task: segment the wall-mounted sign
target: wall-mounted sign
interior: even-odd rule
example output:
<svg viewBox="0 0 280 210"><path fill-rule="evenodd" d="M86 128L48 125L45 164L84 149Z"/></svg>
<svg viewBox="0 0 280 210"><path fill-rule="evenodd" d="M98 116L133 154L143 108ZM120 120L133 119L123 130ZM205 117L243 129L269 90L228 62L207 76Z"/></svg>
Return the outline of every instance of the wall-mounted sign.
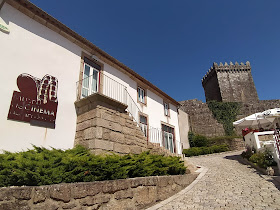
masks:
<svg viewBox="0 0 280 210"><path fill-rule="evenodd" d="M9 33L10 31L7 25L1 17L0 18L0 30L6 33Z"/></svg>
<svg viewBox="0 0 280 210"><path fill-rule="evenodd" d="M51 128L55 128L55 124L58 102L57 98L58 82L57 78L50 75L45 75L41 80L32 76L24 73L19 75L17 79L17 85L20 91L14 91L10 106L10 109L8 115L8 119L26 122L28 122L32 125Z"/></svg>

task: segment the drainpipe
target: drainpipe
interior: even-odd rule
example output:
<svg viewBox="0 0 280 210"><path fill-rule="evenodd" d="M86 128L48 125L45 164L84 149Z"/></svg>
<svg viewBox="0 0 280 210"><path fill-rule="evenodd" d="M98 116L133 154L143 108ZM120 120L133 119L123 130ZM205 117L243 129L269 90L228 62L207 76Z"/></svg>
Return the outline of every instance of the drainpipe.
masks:
<svg viewBox="0 0 280 210"><path fill-rule="evenodd" d="M3 0L0 4L0 12L2 8L6 0Z"/></svg>

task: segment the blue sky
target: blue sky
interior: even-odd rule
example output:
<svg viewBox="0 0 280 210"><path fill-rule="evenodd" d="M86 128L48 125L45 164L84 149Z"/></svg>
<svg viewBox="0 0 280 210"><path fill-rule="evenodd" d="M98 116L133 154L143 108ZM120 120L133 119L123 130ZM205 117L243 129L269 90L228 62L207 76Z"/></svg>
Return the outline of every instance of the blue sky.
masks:
<svg viewBox="0 0 280 210"><path fill-rule="evenodd" d="M126 65L157 86L178 101L196 98L205 101L204 91L201 84L201 79L214 62L243 62L250 61L252 68L252 73L258 93L260 99L280 99L279 95L280 37L280 0L263 1L255 0L236 0L232 1L218 0L156 0L144 0L140 1L124 0L84 0L80 1L66 0L50 0L46 1L38 0L30 0L36 5Z"/></svg>

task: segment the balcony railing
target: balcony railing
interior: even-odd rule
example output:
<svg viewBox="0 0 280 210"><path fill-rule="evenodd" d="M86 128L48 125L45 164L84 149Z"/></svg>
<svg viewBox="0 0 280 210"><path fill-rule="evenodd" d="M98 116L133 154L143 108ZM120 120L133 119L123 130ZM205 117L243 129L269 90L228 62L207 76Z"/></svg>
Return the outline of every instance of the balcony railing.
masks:
<svg viewBox="0 0 280 210"><path fill-rule="evenodd" d="M117 81L113 79L102 73L99 73L100 77L95 76L97 75L92 75L81 80L77 82L77 99L84 98L97 92L99 92L109 97L122 103L128 105L126 110L136 123L143 133L151 143L154 143L171 151L172 153L179 152L178 149L182 145L181 142L173 141L173 136L169 138L165 137L167 134L160 129L145 125L139 122L139 114L140 110L136 103L128 92L126 87Z"/></svg>
<svg viewBox="0 0 280 210"><path fill-rule="evenodd" d="M127 89L126 87L115 80L111 78L104 74L103 75L102 73L103 77L100 77L104 80L99 84L102 84L102 93L107 96L118 101L122 103L127 104L127 98L128 94L127 93Z"/></svg>
<svg viewBox="0 0 280 210"><path fill-rule="evenodd" d="M81 80L77 82L77 99L79 99L84 98L97 92L99 92L111 98L127 105L127 111L133 119L138 125L140 127L139 123L138 114L140 110L137 105L128 92L126 86L123 85L117 81L113 79L102 73L99 73L100 77L95 76L97 75L92 75Z"/></svg>

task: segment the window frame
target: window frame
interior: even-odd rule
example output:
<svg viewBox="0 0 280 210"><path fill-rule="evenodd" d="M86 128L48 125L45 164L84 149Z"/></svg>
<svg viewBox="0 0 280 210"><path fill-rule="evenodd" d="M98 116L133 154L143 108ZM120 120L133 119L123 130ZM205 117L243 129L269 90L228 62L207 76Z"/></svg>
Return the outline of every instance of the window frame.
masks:
<svg viewBox="0 0 280 210"><path fill-rule="evenodd" d="M161 122L162 138L162 144L164 147L166 149L170 151L170 149L166 147L165 142L165 133L172 134L173 139L172 144L173 142L173 152L171 151L173 153L177 153L176 139L175 132L175 127L169 124L162 122ZM166 130L168 131L164 130L164 126L170 129L170 131ZM169 139L169 134L168 137Z"/></svg>
<svg viewBox="0 0 280 210"><path fill-rule="evenodd" d="M149 119L148 115L145 114L141 112L140 111L138 115L139 117L139 123L141 127L141 124L144 124L142 123L141 122L140 120L141 116L146 118L146 124L143 125L146 125L147 130L146 128L146 130L147 132L145 137L147 137L147 142L149 138Z"/></svg>
<svg viewBox="0 0 280 210"><path fill-rule="evenodd" d="M81 90L81 98L84 98L89 96L95 93L99 92L100 88L100 70L99 70L96 68L95 68L87 62L84 62L84 68L82 74L83 78ZM98 73L97 74L96 79L96 91L94 92L92 92L93 90L92 84L93 78L88 80L88 87L84 87L84 82L86 78L90 78L92 77L94 72ZM86 67L87 65L89 68L89 76L87 77L85 77L85 73ZM85 88L88 92L88 94L87 96L83 96L83 91Z"/></svg>
<svg viewBox="0 0 280 210"><path fill-rule="evenodd" d="M82 95L83 81L84 75L85 63L89 64L88 65L98 70L98 91L96 91L102 93L103 91L103 74L104 64L99 61L95 59L91 58L91 55L83 51L82 50L81 56L80 69L79 76L79 80L77 83L77 100L79 100L83 98ZM92 62L93 66L91 64ZM95 67L96 65L96 68Z"/></svg>
<svg viewBox="0 0 280 210"><path fill-rule="evenodd" d="M165 116L170 117L170 106L168 102L164 101L163 100L164 114ZM167 105L167 114L166 111L166 106L164 105Z"/></svg>
<svg viewBox="0 0 280 210"><path fill-rule="evenodd" d="M144 105L147 105L147 90L144 88L138 85L137 88L137 102ZM142 102L140 99L139 91L143 91L144 95L143 100Z"/></svg>

